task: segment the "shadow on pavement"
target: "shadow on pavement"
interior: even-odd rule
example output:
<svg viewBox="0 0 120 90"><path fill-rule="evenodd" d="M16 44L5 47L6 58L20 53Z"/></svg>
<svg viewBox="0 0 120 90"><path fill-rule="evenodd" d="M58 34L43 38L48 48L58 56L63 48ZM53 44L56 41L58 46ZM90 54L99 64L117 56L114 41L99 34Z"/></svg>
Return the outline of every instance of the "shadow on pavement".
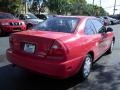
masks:
<svg viewBox="0 0 120 90"><path fill-rule="evenodd" d="M118 84L120 87L120 82L119 82L115 80L120 80L120 77L119 72L117 73L113 70L119 70L120 72L120 68L116 67L113 67L111 70L111 67L106 67L97 63L95 63L93 67L92 71L88 79L88 80L83 81L79 78L74 77L67 80L61 80L51 79L47 77L42 76L37 74L29 73L22 69L16 67L14 68L10 65L0 68L0 90L68 90L66 89L73 90L119 90L118 88ZM105 69L106 68L108 69Z"/></svg>
<svg viewBox="0 0 120 90"><path fill-rule="evenodd" d="M78 78L72 78L65 80L61 80L51 79L47 77L42 76L37 74L34 74L29 72L29 73L22 69L16 67L14 68L13 69L12 65L7 65L9 66L6 66L0 69L0 86L1 90L65 90L74 86L77 84L82 82L83 81Z"/></svg>

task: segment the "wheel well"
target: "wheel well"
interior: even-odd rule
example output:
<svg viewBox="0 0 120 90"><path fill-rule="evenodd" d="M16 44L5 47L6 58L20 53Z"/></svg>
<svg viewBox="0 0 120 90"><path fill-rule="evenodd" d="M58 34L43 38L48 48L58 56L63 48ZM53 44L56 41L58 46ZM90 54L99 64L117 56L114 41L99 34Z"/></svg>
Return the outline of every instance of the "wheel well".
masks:
<svg viewBox="0 0 120 90"><path fill-rule="evenodd" d="M113 41L115 44L115 37L113 37Z"/></svg>
<svg viewBox="0 0 120 90"><path fill-rule="evenodd" d="M113 37L113 41L115 41L115 37Z"/></svg>
<svg viewBox="0 0 120 90"><path fill-rule="evenodd" d="M27 24L27 29L29 29L34 26L30 23Z"/></svg>
<svg viewBox="0 0 120 90"><path fill-rule="evenodd" d="M93 60L94 60L94 53L95 52L91 51L87 53L91 55Z"/></svg>
<svg viewBox="0 0 120 90"><path fill-rule="evenodd" d="M26 24L29 25L33 25L30 23Z"/></svg>

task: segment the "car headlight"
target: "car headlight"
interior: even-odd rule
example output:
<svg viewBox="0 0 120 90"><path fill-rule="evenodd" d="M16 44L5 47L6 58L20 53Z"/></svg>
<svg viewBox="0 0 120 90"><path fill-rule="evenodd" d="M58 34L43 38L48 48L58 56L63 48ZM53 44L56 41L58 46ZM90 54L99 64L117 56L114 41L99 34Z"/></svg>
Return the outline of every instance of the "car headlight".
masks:
<svg viewBox="0 0 120 90"><path fill-rule="evenodd" d="M25 26L25 22L21 22L23 26L24 24Z"/></svg>
<svg viewBox="0 0 120 90"><path fill-rule="evenodd" d="M10 23L4 22L2 23L0 24L2 25L10 25Z"/></svg>

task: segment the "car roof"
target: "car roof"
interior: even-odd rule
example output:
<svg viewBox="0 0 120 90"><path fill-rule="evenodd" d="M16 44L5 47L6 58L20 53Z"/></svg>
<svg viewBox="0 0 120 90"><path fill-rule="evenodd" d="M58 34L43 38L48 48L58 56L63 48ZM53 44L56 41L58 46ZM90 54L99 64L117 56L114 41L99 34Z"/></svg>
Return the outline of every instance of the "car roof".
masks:
<svg viewBox="0 0 120 90"><path fill-rule="evenodd" d="M54 15L57 17L70 17L82 19L92 18L96 18L97 17L91 16L68 16L58 15Z"/></svg>

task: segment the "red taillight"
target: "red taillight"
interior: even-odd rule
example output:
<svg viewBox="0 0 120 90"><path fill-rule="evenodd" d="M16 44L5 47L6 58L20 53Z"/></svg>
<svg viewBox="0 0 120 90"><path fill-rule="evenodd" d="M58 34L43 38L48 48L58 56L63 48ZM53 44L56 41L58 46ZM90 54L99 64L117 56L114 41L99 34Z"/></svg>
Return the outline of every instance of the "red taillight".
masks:
<svg viewBox="0 0 120 90"><path fill-rule="evenodd" d="M9 38L10 48L14 47L13 46L13 39L11 35Z"/></svg>
<svg viewBox="0 0 120 90"><path fill-rule="evenodd" d="M63 46L59 43L56 41L55 41L53 45L51 47L48 53L47 58L52 59L64 59L65 57L65 50Z"/></svg>
<svg viewBox="0 0 120 90"><path fill-rule="evenodd" d="M14 37L13 39L13 36L10 36L9 38L10 48L14 48L14 47L18 46L19 42L18 44L17 41Z"/></svg>

